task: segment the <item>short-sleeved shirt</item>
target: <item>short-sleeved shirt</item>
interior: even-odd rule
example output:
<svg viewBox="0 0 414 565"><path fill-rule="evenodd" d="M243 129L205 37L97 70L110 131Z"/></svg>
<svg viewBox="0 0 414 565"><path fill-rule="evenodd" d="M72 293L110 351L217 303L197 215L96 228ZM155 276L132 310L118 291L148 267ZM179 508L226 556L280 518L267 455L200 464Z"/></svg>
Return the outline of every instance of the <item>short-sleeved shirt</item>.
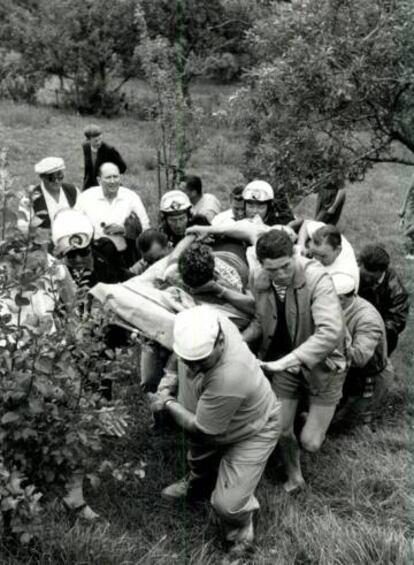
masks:
<svg viewBox="0 0 414 565"><path fill-rule="evenodd" d="M217 197L210 193L204 193L199 201L194 205L192 207L191 211L193 215L204 215L210 223L213 219L221 210L221 206L220 202Z"/></svg>
<svg viewBox="0 0 414 565"><path fill-rule="evenodd" d="M227 444L239 441L256 434L265 426L271 412L277 407L277 400L269 382L262 371L256 358L251 352L233 323L221 316L220 321L224 336L224 351L217 364L207 372L198 374L195 378L188 378L188 370L183 363L179 361L179 401L189 410L195 414L197 427L207 435L213 436L216 443Z"/></svg>

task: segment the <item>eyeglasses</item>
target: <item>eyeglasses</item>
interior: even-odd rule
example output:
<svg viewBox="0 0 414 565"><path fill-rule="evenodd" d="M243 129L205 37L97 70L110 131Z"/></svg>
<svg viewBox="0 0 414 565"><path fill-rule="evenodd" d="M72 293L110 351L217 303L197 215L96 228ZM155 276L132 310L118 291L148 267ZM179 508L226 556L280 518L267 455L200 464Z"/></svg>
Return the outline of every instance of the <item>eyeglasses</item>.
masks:
<svg viewBox="0 0 414 565"><path fill-rule="evenodd" d="M46 175L46 179L50 182L54 182L63 180L64 178L64 173L62 172L56 172L58 173L53 173Z"/></svg>
<svg viewBox="0 0 414 565"><path fill-rule="evenodd" d="M84 248L74 249L66 253L66 257L69 259L73 259L77 257L77 256L84 257L88 256L90 252L90 247L88 246Z"/></svg>

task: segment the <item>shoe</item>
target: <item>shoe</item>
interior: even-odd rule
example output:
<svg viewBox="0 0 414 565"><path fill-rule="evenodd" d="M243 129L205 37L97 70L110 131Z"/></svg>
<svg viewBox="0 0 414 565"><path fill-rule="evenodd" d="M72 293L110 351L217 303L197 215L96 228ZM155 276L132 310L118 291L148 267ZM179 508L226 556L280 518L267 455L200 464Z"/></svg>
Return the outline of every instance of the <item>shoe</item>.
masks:
<svg viewBox="0 0 414 565"><path fill-rule="evenodd" d="M174 500L179 500L187 497L189 490L189 481L186 477L176 482L163 489L161 492L161 497L167 500L173 501Z"/></svg>
<svg viewBox="0 0 414 565"><path fill-rule="evenodd" d="M62 502L65 509L68 514L70 521L74 523L75 521L80 520L90 523L98 522L103 520L101 516L92 510L90 506L85 503L75 507L70 505L64 498Z"/></svg>

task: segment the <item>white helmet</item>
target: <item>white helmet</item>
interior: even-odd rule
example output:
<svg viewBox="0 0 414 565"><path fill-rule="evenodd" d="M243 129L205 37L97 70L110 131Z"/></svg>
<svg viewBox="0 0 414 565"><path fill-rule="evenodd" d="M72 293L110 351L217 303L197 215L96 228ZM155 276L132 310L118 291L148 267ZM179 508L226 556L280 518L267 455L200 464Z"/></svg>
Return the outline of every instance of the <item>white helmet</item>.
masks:
<svg viewBox="0 0 414 565"><path fill-rule="evenodd" d="M162 196L160 203L160 211L166 213L180 212L185 211L190 209L192 205L187 195L183 191L179 190L173 190L169 191Z"/></svg>
<svg viewBox="0 0 414 565"><path fill-rule="evenodd" d="M261 202L265 202L270 201L274 199L274 192L270 184L265 181L258 180L254 180L247 184L243 191L242 196L244 200L248 200Z"/></svg>
<svg viewBox="0 0 414 565"><path fill-rule="evenodd" d="M87 247L90 243L94 234L93 226L89 218L82 212L68 207L57 212L52 223L52 240L58 252L65 254L74 249Z"/></svg>

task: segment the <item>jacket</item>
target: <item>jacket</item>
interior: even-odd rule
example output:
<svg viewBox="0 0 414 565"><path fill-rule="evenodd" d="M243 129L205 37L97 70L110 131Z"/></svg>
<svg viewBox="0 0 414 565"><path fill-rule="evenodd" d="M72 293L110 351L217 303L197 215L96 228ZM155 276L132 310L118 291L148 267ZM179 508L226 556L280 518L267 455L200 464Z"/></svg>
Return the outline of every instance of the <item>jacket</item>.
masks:
<svg viewBox="0 0 414 565"><path fill-rule="evenodd" d="M50 229L51 225L51 219L49 215L46 202L40 185L36 185L30 192L30 200L34 215L42 222L37 227L44 229ZM67 199L68 203L71 208L75 206L77 199L78 191L74 184L62 183L62 189Z"/></svg>
<svg viewBox="0 0 414 565"><path fill-rule="evenodd" d="M352 340L352 344L350 348L351 365L352 369L359 369L365 376L372 376L378 374L384 369L387 364L387 347L385 327L381 316L374 306L361 297L357 296L349 307L344 310L345 321Z"/></svg>
<svg viewBox="0 0 414 565"><path fill-rule="evenodd" d="M285 303L286 322L292 344L292 352L301 362L303 371L306 378L324 378L329 374L346 371L347 365L347 334L342 310L330 276L326 272L323 266L314 260L296 256L293 279L286 292ZM254 318L243 334L248 343L261 337L259 357L263 359L271 342L277 325L276 302L270 278L264 270L260 269L253 273L251 288L256 300L256 310Z"/></svg>
<svg viewBox="0 0 414 565"><path fill-rule="evenodd" d="M392 268L388 268L385 274L383 281L378 285L374 287L365 287L362 278L359 293L360 296L372 304L376 308L383 318L387 334L388 345L390 346L395 339L405 328L409 310L409 296L398 275ZM392 350L389 346L389 354Z"/></svg>
<svg viewBox="0 0 414 565"><path fill-rule="evenodd" d="M103 163L110 162L118 166L121 174L122 174L126 171L127 167L119 152L113 147L103 142L101 144L97 152L95 163L92 162L92 154L90 142L87 142L82 145L84 157L84 173L83 190L84 190L90 187L98 185L97 176L100 167Z"/></svg>

